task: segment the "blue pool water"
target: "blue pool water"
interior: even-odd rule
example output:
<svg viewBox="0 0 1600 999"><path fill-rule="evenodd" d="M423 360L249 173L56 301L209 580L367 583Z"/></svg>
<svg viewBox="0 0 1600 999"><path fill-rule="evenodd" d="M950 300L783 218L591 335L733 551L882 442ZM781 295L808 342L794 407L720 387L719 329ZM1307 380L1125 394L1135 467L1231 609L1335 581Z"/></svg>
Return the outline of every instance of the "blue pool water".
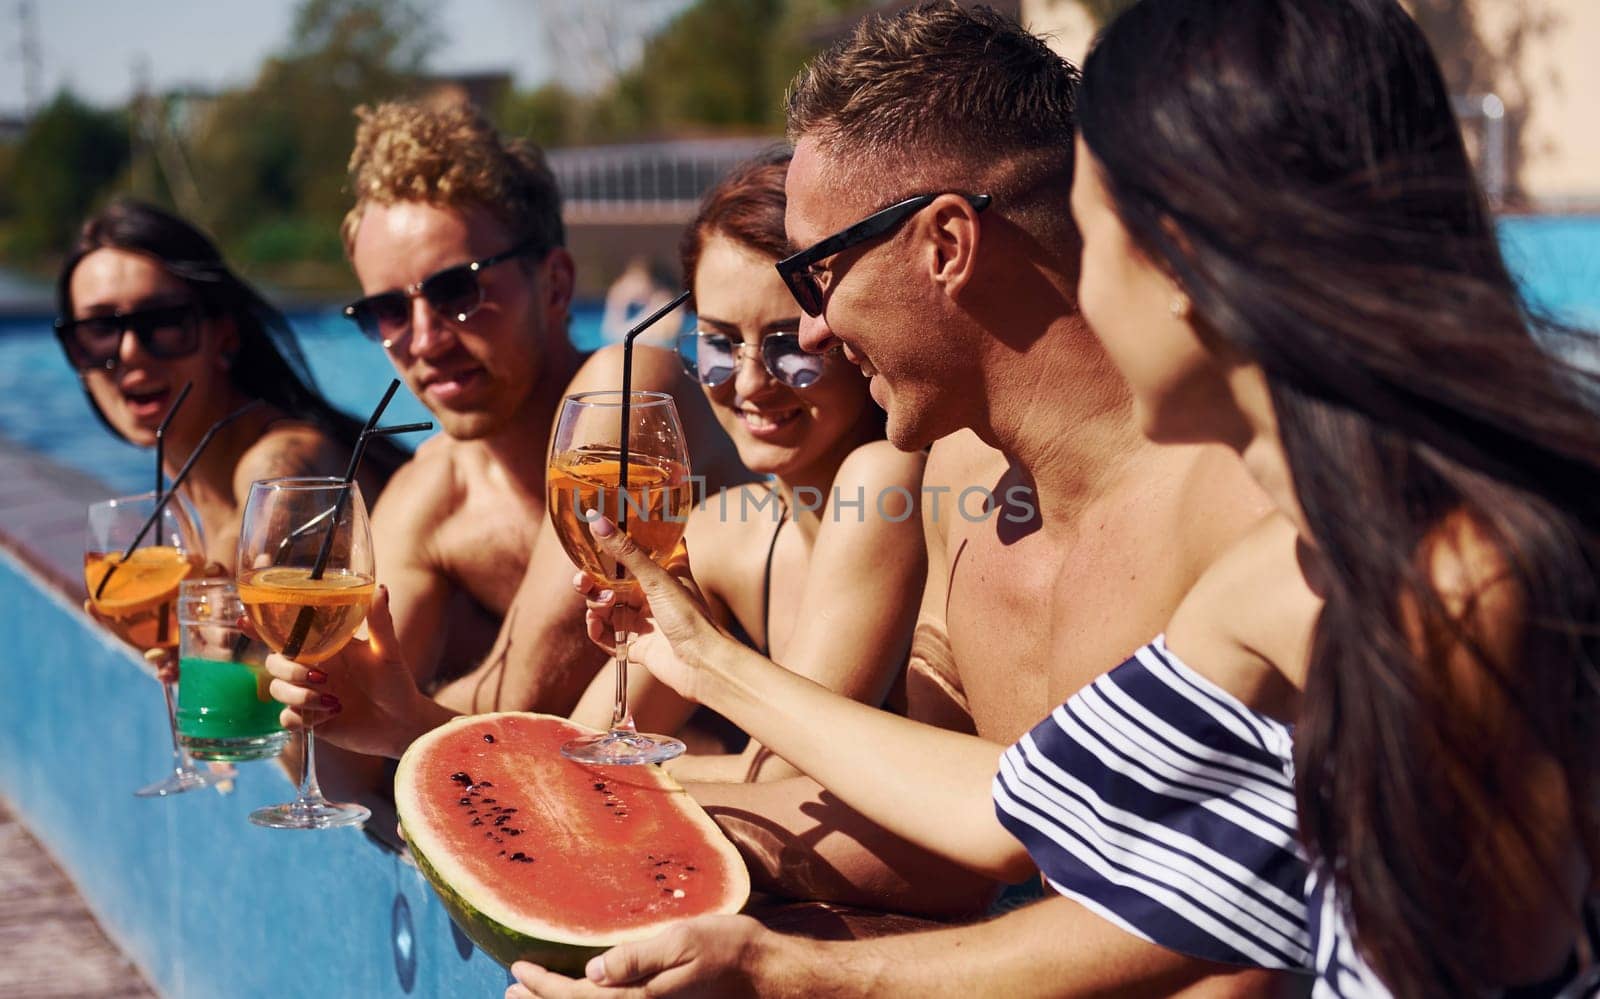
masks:
<svg viewBox="0 0 1600 999"><path fill-rule="evenodd" d="M49 318L0 318L0 435L102 480L117 493L146 490L153 468L151 454L108 433L92 414L74 373L67 366L50 329ZM319 387L337 407L364 418L381 396L395 372L381 349L358 334L336 311L292 315L292 321ZM574 309L570 334L575 344L587 352L600 344L600 306L584 304ZM385 424L429 420L427 410L403 384L385 413ZM405 446L414 447L421 437L398 438Z"/></svg>
<svg viewBox="0 0 1600 999"><path fill-rule="evenodd" d="M0 434L65 464L96 476L119 493L145 488L151 472L150 456L108 434L93 417L50 332L48 318L0 319ZM1507 217L1500 225L1507 256L1533 303L1569 323L1600 330L1600 216L1550 217ZM355 333L341 316L331 311L292 317L320 387L338 407L364 416L382 393L393 372L382 351ZM575 307L570 335L581 349L591 350L600 344L601 306L591 303ZM388 412L395 422L427 419L425 408L403 387Z"/></svg>

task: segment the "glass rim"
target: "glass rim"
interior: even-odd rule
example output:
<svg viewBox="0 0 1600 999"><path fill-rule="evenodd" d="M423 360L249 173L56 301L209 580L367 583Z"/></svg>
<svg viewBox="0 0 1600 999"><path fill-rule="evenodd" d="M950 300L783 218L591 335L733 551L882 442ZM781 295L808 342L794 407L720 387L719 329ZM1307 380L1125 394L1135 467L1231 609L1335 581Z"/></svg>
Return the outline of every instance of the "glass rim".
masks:
<svg viewBox="0 0 1600 999"><path fill-rule="evenodd" d="M236 580L225 576L213 576L183 579L179 584L180 598L189 593L201 594L208 593L213 590L236 590L237 586Z"/></svg>
<svg viewBox="0 0 1600 999"><path fill-rule="evenodd" d="M332 476L286 476L255 480L251 485L251 490L274 491L311 491L341 488L347 485L353 488L359 489L358 483L353 480L347 483L342 477Z"/></svg>
<svg viewBox="0 0 1600 999"><path fill-rule="evenodd" d="M571 402L583 405L604 408L622 408L624 393L620 390L596 390L566 395L562 401L564 405ZM629 405L630 409L648 408L674 404L674 397L669 393L655 391L629 390ZM609 397L610 401L602 401L603 397Z"/></svg>
<svg viewBox="0 0 1600 999"><path fill-rule="evenodd" d="M105 507L114 507L118 505L130 505L137 502L152 502L160 497L154 490L140 493L117 496L95 501L89 504L90 508Z"/></svg>

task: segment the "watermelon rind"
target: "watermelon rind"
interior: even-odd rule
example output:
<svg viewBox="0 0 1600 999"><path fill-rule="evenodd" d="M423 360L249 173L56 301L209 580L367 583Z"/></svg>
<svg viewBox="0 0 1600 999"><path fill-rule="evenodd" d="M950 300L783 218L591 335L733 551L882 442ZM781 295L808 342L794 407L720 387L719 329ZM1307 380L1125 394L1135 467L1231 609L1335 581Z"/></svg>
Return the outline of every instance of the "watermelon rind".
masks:
<svg viewBox="0 0 1600 999"><path fill-rule="evenodd" d="M413 858L459 928L480 948L504 966L523 959L559 972L581 977L587 960L620 943L651 938L678 920L678 916L606 934L584 933L509 910L492 892L484 891L477 905L471 891L482 883L451 858L449 846L424 823L416 770L432 744L463 728L477 727L504 718L530 718L560 722L581 734L594 731L564 718L527 712L503 712L459 717L416 739L399 761L394 782L397 814ZM727 887L722 901L708 912L737 913L747 903L750 891L749 876L741 855L715 822L683 788L657 765L629 768L648 772L658 785L677 796L682 813L726 861Z"/></svg>

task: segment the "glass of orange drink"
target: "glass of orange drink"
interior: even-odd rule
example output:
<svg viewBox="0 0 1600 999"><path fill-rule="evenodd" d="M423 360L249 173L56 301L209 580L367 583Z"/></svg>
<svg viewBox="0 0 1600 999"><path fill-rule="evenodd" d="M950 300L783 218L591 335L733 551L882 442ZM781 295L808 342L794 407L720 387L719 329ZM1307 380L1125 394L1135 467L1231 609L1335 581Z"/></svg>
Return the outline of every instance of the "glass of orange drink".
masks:
<svg viewBox="0 0 1600 999"><path fill-rule="evenodd" d="M625 532L657 563L666 563L682 539L693 500L688 455L674 400L663 392L632 392L629 396L625 465L623 459L623 392L578 393L564 398L553 438L547 473L548 509L557 535L570 559L599 585L623 597L637 593L638 585L594 542L589 511L605 516ZM627 705L628 648L632 637L630 609L619 604L615 612L616 684L610 731L570 742L561 747L564 755L581 762L604 765L659 763L682 754L685 745L677 739L637 732Z"/></svg>
<svg viewBox="0 0 1600 999"><path fill-rule="evenodd" d="M85 583L95 615L117 635L145 654L147 663L174 656L180 638L176 612L179 583L197 573L204 556L197 519L180 496L172 495L154 515L159 500L155 492L100 501L89 506L84 561ZM163 677L162 682L173 749L173 770L162 779L134 792L140 797L163 797L208 786L208 777L195 768L179 743L172 684Z"/></svg>
<svg viewBox="0 0 1600 999"><path fill-rule="evenodd" d="M374 560L366 506L358 485L335 478L273 478L253 483L245 509L238 550L238 594L262 642L304 665L321 665L341 651L364 620L374 593ZM370 810L358 804L331 802L324 797L316 778L313 731L306 729L300 787L294 801L257 810L249 817L253 823L273 828L322 829L360 824L370 817Z"/></svg>

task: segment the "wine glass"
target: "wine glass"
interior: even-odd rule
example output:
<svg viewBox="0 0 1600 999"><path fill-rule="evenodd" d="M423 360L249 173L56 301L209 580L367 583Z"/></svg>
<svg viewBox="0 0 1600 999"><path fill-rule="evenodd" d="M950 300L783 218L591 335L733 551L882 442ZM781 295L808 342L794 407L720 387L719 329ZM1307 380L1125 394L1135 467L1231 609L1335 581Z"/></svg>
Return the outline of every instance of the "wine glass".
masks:
<svg viewBox="0 0 1600 999"><path fill-rule="evenodd" d="M158 496L153 492L96 502L88 508L84 570L91 606L114 633L146 653L146 661L174 656L180 638L175 612L180 581L197 572L204 550L196 517L180 497L173 495L130 553L128 548L155 512ZM138 797L163 797L209 786L209 777L195 768L179 742L172 683L161 680L173 750L173 771L162 779L134 792Z"/></svg>
<svg viewBox="0 0 1600 999"><path fill-rule="evenodd" d="M334 477L268 479L254 482L246 504L238 547L238 593L261 639L272 648L307 666L320 663L341 651L364 619L374 594L374 561L366 507L357 484ZM273 828L322 829L358 824L370 817L370 811L361 805L330 802L323 796L315 772L313 730L305 729L301 782L294 801L260 809L249 815L252 823Z"/></svg>
<svg viewBox="0 0 1600 999"><path fill-rule="evenodd" d="M550 514L558 537L573 562L620 598L638 593L638 582L626 577L625 570L596 545L586 511L598 511L627 533L647 555L659 563L671 556L683 535L693 498L687 451L673 397L657 392L630 392L625 490L622 486L623 392L583 392L564 399L552 443L547 478ZM637 733L627 705L628 648L632 638L631 611L619 603L615 614L616 688L610 731L563 744L563 755L585 763L608 765L659 763L682 754L685 744L674 738Z"/></svg>

